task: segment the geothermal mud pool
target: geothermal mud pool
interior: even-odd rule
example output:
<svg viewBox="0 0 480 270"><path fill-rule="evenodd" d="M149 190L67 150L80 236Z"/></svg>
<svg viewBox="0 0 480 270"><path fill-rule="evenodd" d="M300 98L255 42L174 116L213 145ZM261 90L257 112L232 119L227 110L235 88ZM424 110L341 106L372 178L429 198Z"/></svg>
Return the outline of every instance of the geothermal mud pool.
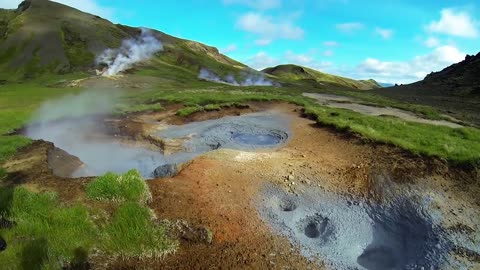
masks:
<svg viewBox="0 0 480 270"><path fill-rule="evenodd" d="M452 254L453 249L459 246L468 246L470 241L464 239L457 241L458 235L448 233L442 226L442 212L431 206L430 198L424 194L413 192L402 192L400 196L389 196L383 202L354 199L325 191L319 188L304 187L300 195L288 193L276 186L268 185L264 189L257 205L260 214L264 221L271 225L272 229L283 235L300 248L303 255L314 260L318 258L331 269L401 270L406 269L471 269L463 262L457 261Z"/></svg>
<svg viewBox="0 0 480 270"><path fill-rule="evenodd" d="M186 162L203 153L221 148L225 148L248 151L254 151L262 148L266 149L277 147L288 140L289 136L288 126L289 122L288 118L280 114L258 113L241 116L230 117L193 123L179 126L167 126L159 125L160 130L154 135L165 141L175 141L181 144L181 149L170 154L166 154L159 151L154 151L140 147L136 147L114 140L111 136L107 136L105 128L99 128L99 119L87 118L72 120L60 120L31 125L27 130L27 135L33 139L41 139L52 142L58 147L79 158L85 164L73 174L72 177L95 176L111 171L121 173L134 168L140 171L144 177L150 178L157 167L168 164L180 164Z"/></svg>

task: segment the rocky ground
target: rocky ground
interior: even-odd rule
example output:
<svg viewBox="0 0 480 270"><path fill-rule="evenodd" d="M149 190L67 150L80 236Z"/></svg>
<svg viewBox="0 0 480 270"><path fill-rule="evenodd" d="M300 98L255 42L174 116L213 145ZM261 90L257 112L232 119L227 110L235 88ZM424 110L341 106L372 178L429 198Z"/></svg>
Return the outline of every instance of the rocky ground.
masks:
<svg viewBox="0 0 480 270"><path fill-rule="evenodd" d="M262 110L274 111L291 116L290 130L293 135L286 144L276 149L260 150L249 152L221 149L210 152L194 159L176 177L148 180L153 197L152 207L159 218L171 220L181 220L196 228L207 228L213 235L212 241L196 237L182 237L180 248L176 254L157 261L120 260L110 267L116 269L148 268L167 269L324 269L321 257L306 257L301 248L273 228L260 213L259 209L266 186L272 185L293 196L301 196L309 189L316 189L346 197L381 201L384 197L378 181L378 175L386 175L399 193L406 187L412 187L432 196L435 205L445 213L443 226L450 230L465 231L478 246L480 198L479 172L475 169L454 167L441 160L416 156L390 146L374 144L357 137L336 132L329 128L318 126L315 122L302 117L299 107L286 104L271 103L262 105L254 104L248 109L233 109L220 112L204 112L195 114L184 120L173 115L172 110L159 113L133 115L122 119L110 119L110 123L120 123L117 127L124 127L118 140L134 142L161 148L162 144L148 136L159 120L178 124ZM51 144L39 141L22 150L4 165L11 174L8 180L12 184L22 184L34 190L53 190L59 192L61 198L70 201L83 200L83 186L90 178L70 179L54 175L66 175L78 161L74 158L58 158L66 154ZM458 247L455 255L461 260L480 267L479 254L471 247L467 249Z"/></svg>

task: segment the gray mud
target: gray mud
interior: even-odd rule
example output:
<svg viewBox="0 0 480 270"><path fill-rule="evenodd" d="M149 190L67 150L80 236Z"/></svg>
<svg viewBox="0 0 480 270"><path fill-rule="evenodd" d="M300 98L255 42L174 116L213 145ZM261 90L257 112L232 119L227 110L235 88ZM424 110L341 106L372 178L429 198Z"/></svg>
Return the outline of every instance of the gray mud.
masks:
<svg viewBox="0 0 480 270"><path fill-rule="evenodd" d="M427 197L408 193L390 199L384 203L378 203L353 199L330 193L318 188L306 187L301 187L302 191L299 195L288 193L278 187L268 185L263 191L262 197L257 203L260 216L277 232L285 236L293 243L299 247L303 255L315 261L319 259L330 269L402 270L407 269L469 269L464 265L456 260L451 254L456 236L448 234L441 226L442 214L437 210L432 208Z"/></svg>
<svg viewBox="0 0 480 270"><path fill-rule="evenodd" d="M317 100L320 103L328 107L337 108L347 109L353 111L363 114L373 116L380 116L384 115L397 117L407 121L435 125L445 126L453 128L462 128L463 126L459 124L452 122L444 120L433 120L422 118L411 112L395 108L389 107L379 107L360 104L363 101L353 98L340 96L328 94L310 93L304 93L303 95Z"/></svg>
<svg viewBox="0 0 480 270"><path fill-rule="evenodd" d="M180 126L171 126L166 129L159 132L156 135L164 139L183 139L185 151L191 153L204 153L208 151L223 148L238 150L249 150L253 151L260 148L274 148L287 141L290 136L288 128L289 124L289 117L277 114L257 113L242 116L230 117L226 117L219 119L192 123Z"/></svg>
<svg viewBox="0 0 480 270"><path fill-rule="evenodd" d="M234 117L228 117L178 126L169 126L161 132L156 135L164 139L179 140L183 143L183 151L167 155L159 151L155 151L118 142L104 135L108 133L100 127L98 120L86 118L74 121L70 120L47 122L40 125L31 125L26 132L31 139L41 139L52 142L59 148L80 159L85 164L72 174L71 177L94 176L101 175L107 172L123 173L131 169L137 169L146 178L153 177L154 170L159 166L167 164L180 164L188 161L206 152L222 148L226 148L247 151L254 151L258 149L266 149L278 147L286 141L290 136L288 131L289 121L287 117L277 114L260 113Z"/></svg>

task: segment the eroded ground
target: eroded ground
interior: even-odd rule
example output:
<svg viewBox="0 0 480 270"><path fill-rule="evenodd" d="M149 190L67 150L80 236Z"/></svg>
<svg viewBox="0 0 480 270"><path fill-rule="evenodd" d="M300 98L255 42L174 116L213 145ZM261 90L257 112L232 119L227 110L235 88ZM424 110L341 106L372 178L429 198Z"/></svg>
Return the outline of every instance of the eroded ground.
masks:
<svg viewBox="0 0 480 270"><path fill-rule="evenodd" d="M172 178L154 179L148 181L153 197L152 207L159 218L173 220L184 220L193 225L207 227L215 234L211 244L183 239L177 253L162 260L152 261L127 261L119 260L109 265L111 269L149 268L166 269L321 269L333 264L321 254L308 253L309 246L300 240L285 233L265 216L264 208L270 202L269 191L273 187L293 198L302 198L309 192L317 190L321 193L333 194L355 205L367 201L381 203L407 193L430 199L432 207L442 214L439 220L441 227L447 232L464 240L452 244L448 253L456 258L456 263L445 262L445 268L454 269L462 263L470 270L480 266L479 246L480 240L479 215L480 199L479 171L474 169L453 167L440 160L414 156L393 147L368 143L359 138L338 133L328 128L316 126L315 122L301 117L301 110L292 104L254 104L248 109L233 109L220 112L198 113L189 117L186 121L190 122L260 111L274 112L291 118L288 129L292 135L285 144L273 149L258 149L254 151L244 151L225 149L213 150L193 159L178 175ZM90 178L70 179L54 175L52 167L58 175L65 176L72 173L79 164L78 160L44 142L37 142L20 152L4 165L10 173L8 181L12 184L21 184L35 190L56 190L64 200L83 200L83 186ZM152 136L157 130L159 123L184 124L184 120L174 115L174 109L159 113L132 115L126 118L106 120L110 133L106 135L117 142L145 147L159 151L169 149L174 152L181 148L179 144L166 147L164 141ZM377 262L368 254L366 269L378 269L379 265L399 269L399 264ZM316 236L318 227L310 226L307 221L305 235ZM360 257L366 247L362 247L352 257ZM301 221L309 216L297 217ZM321 203L320 197L313 201ZM351 224L353 231L357 224ZM368 263L374 260L373 266Z"/></svg>

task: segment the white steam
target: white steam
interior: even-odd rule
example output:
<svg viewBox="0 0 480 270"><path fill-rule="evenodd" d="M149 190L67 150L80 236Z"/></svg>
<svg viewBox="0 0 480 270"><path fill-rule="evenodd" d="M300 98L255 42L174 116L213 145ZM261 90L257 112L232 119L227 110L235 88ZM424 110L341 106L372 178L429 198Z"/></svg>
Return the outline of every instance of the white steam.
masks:
<svg viewBox="0 0 480 270"><path fill-rule="evenodd" d="M58 147L79 158L86 165L74 173L73 177L101 175L109 171L120 173L133 169L138 169L145 177L149 177L155 168L165 162L164 157L160 152L151 151L143 148L130 146L119 142L106 135L107 131L101 116L113 112L116 95L109 91L93 91L75 95L70 95L60 99L44 103L37 112L32 124L27 127L26 135L33 139L41 139L52 142Z"/></svg>
<svg viewBox="0 0 480 270"><path fill-rule="evenodd" d="M236 80L233 75L227 75L226 77L222 78L213 72L205 68L202 68L197 78L209 81L237 86L279 86L279 84L270 80L266 79L263 74L259 73L245 73L245 78L241 81Z"/></svg>
<svg viewBox="0 0 480 270"><path fill-rule="evenodd" d="M139 62L144 61L152 57L156 53L164 49L161 42L153 36L150 30L146 29L142 29L139 37L130 39L124 40L121 47L117 49L107 49L98 56L96 60L96 64L105 64L109 67L104 71L100 72L101 75L106 76L110 76L115 75L130 68L135 64Z"/></svg>

